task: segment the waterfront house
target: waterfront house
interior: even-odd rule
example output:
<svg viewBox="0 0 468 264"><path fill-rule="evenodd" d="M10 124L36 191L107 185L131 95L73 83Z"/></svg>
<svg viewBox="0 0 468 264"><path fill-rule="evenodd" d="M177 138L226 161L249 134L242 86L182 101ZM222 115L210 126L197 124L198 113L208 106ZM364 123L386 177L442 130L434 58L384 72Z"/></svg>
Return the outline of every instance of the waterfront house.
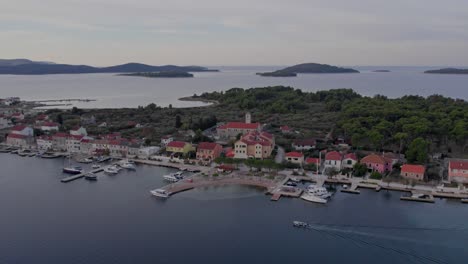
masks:
<svg viewBox="0 0 468 264"><path fill-rule="evenodd" d="M80 142L80 152L83 154L88 155L92 155L93 153L93 140L90 138L83 138Z"/></svg>
<svg viewBox="0 0 468 264"><path fill-rule="evenodd" d="M13 113L11 116L11 118L17 120L17 121L20 120L24 120L25 117L23 113L17 112L18 113Z"/></svg>
<svg viewBox="0 0 468 264"><path fill-rule="evenodd" d="M342 154L336 151L332 151L325 154L325 160L324 164L325 168L333 168L338 171L342 170L341 169L342 161Z"/></svg>
<svg viewBox="0 0 468 264"><path fill-rule="evenodd" d="M423 180L424 178L425 171L425 167L421 165L405 164L401 167L401 172L400 174L403 178L415 180Z"/></svg>
<svg viewBox="0 0 468 264"><path fill-rule="evenodd" d="M79 135L83 136L87 136L87 132L85 128L83 127L77 127L75 128L71 130L70 129L70 133L71 135L75 135L79 136Z"/></svg>
<svg viewBox="0 0 468 264"><path fill-rule="evenodd" d="M59 129L59 124L52 122L43 122L40 127L40 130L45 131L43 132L58 131Z"/></svg>
<svg viewBox="0 0 468 264"><path fill-rule="evenodd" d="M52 149L53 143L52 137L47 135L43 135L36 138L37 149L40 151L48 151Z"/></svg>
<svg viewBox="0 0 468 264"><path fill-rule="evenodd" d="M219 157L222 151L222 146L216 143L208 142L200 142L197 147L196 158L200 160L213 160Z"/></svg>
<svg viewBox="0 0 468 264"><path fill-rule="evenodd" d="M59 132L53 135L52 136L52 148L55 150L61 151L65 151L67 150L67 146L66 141L69 135L65 133L61 132Z"/></svg>
<svg viewBox="0 0 468 264"><path fill-rule="evenodd" d="M468 183L468 160L463 160L460 159L456 160L450 160L448 166L448 173L449 181L457 182L462 183Z"/></svg>
<svg viewBox="0 0 468 264"><path fill-rule="evenodd" d="M160 151L160 147L156 146L151 146L147 147L144 147L139 149L138 152L138 156L139 158L148 159L150 156L158 154Z"/></svg>
<svg viewBox="0 0 468 264"><path fill-rule="evenodd" d="M284 134L288 134L292 132L291 128L289 126L285 125L283 126L281 126L280 129L281 133Z"/></svg>
<svg viewBox="0 0 468 264"><path fill-rule="evenodd" d="M393 161L391 158L375 154L371 154L361 159L360 163L365 164L369 170L370 171L376 171L382 174L386 172L388 172L392 170Z"/></svg>
<svg viewBox="0 0 468 264"><path fill-rule="evenodd" d="M109 140L103 139L92 140L92 153L98 155L108 155L109 153Z"/></svg>
<svg viewBox="0 0 468 264"><path fill-rule="evenodd" d="M391 152L384 152L382 155L383 157L391 159L392 162L392 166L398 163L402 162L402 161L404 157L402 154L398 154Z"/></svg>
<svg viewBox="0 0 468 264"><path fill-rule="evenodd" d="M31 136L26 136L28 135L10 133L10 134L7 135L6 144L10 146L18 147L23 148L31 148L34 141L34 138Z"/></svg>
<svg viewBox="0 0 468 264"><path fill-rule="evenodd" d="M262 159L270 157L275 143L273 135L266 132L251 131L240 138L234 145L234 158L243 159L251 158L255 158Z"/></svg>
<svg viewBox="0 0 468 264"><path fill-rule="evenodd" d="M49 116L45 114L39 114L36 118L36 123L41 123L49 120Z"/></svg>
<svg viewBox="0 0 468 264"><path fill-rule="evenodd" d="M17 125L13 127L12 127L10 131L10 134L14 134L26 136L32 136L34 135L34 131L31 127L23 125Z"/></svg>
<svg viewBox="0 0 468 264"><path fill-rule="evenodd" d="M163 136L161 139L161 145L162 147L166 147L170 142L174 141L174 137L170 135L165 135L167 136Z"/></svg>
<svg viewBox="0 0 468 264"><path fill-rule="evenodd" d="M193 150L193 147L191 143L179 141L173 141L167 144L166 149L167 152L184 154L184 155Z"/></svg>
<svg viewBox="0 0 468 264"><path fill-rule="evenodd" d="M317 148L316 147L316 140L311 138L309 139L296 139L292 144L292 146L295 150L300 151L308 150Z"/></svg>
<svg viewBox="0 0 468 264"><path fill-rule="evenodd" d="M303 163L304 163L304 156L301 152L297 152L293 151L295 152L290 152L286 153L285 158L287 162L289 162L300 165Z"/></svg>
<svg viewBox="0 0 468 264"><path fill-rule="evenodd" d="M354 165L358 162L358 158L357 158L356 154L352 153L349 153L345 155L342 161L342 168L348 168L352 169Z"/></svg>
<svg viewBox="0 0 468 264"><path fill-rule="evenodd" d="M67 152L70 153L77 153L81 152L81 141L83 138L83 136L81 135L68 135L65 140L66 148Z"/></svg>
<svg viewBox="0 0 468 264"><path fill-rule="evenodd" d="M119 139L115 140L109 140L108 144L109 154L110 155L114 157L126 157L128 152L128 141L124 139Z"/></svg>

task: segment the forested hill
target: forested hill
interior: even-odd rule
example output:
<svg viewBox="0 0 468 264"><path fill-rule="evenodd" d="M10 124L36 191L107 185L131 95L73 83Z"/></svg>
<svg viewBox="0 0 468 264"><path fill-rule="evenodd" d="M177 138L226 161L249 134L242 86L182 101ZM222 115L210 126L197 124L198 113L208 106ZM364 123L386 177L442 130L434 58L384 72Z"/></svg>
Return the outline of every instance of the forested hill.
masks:
<svg viewBox="0 0 468 264"><path fill-rule="evenodd" d="M300 73L355 73L359 73L359 71L353 69L334 66L325 64L311 63L303 63L305 64L300 64L289 67L275 71L262 73L257 73L257 75L269 77L293 77Z"/></svg>
<svg viewBox="0 0 468 264"><path fill-rule="evenodd" d="M313 92L304 92L298 89L281 87L273 87L244 89L236 88L223 92L205 93L196 97L218 101L225 108L238 108L261 113L258 115L265 116L276 114L283 114L288 117L282 125L290 125L297 129L309 127L307 122L313 122L312 117L317 114L322 122L333 122L336 136L343 136L351 141L355 147L365 148L377 150L384 149L392 149L404 152L406 146L414 141L432 146L434 150L448 151L451 147L463 151L468 151L468 102L444 97L439 95L430 96L426 98L418 96L405 96L400 98L392 99L382 96L364 97L349 89L342 89Z"/></svg>
<svg viewBox="0 0 468 264"><path fill-rule="evenodd" d="M423 73L434 74L468 74L468 69L464 69L450 68L443 68L445 69L431 70L426 71Z"/></svg>

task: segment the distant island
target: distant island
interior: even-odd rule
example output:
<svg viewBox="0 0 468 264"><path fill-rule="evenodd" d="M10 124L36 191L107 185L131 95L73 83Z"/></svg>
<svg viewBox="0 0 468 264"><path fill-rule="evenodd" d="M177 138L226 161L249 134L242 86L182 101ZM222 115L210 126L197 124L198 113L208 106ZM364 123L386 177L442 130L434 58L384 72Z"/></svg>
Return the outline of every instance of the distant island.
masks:
<svg viewBox="0 0 468 264"><path fill-rule="evenodd" d="M387 73L392 71L389 70L375 70L372 72L381 73Z"/></svg>
<svg viewBox="0 0 468 264"><path fill-rule="evenodd" d="M429 70L424 72L424 73L431 74L468 74L468 69L464 69L450 68L442 68L444 69L433 70Z"/></svg>
<svg viewBox="0 0 468 264"><path fill-rule="evenodd" d="M47 62L36 62L24 59L15 59L11 60L0 60L0 74L27 75L61 74L71 74L94 73L124 73L147 72L216 72L220 70L210 69L205 67L195 66L179 66L173 65L155 66L138 63L130 63L107 67L96 67L85 65L78 65L58 64Z"/></svg>
<svg viewBox="0 0 468 264"><path fill-rule="evenodd" d="M187 72L173 71L168 71L166 72L143 72L131 73L117 74L120 76L134 76L139 77L158 78L192 78L195 76L192 74Z"/></svg>
<svg viewBox="0 0 468 264"><path fill-rule="evenodd" d="M309 63L303 63L305 64L300 64L289 67L275 71L271 72L257 73L257 75L268 77L295 77L299 73L355 73L359 73L359 71L353 69L334 66L325 64Z"/></svg>

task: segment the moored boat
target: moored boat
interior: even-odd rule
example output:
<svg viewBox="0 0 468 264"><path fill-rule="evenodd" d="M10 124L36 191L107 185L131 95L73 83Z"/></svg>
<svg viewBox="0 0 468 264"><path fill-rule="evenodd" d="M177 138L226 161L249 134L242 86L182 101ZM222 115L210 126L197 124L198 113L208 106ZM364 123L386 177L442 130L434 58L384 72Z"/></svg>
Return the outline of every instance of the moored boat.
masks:
<svg viewBox="0 0 468 264"><path fill-rule="evenodd" d="M161 189L154 189L156 190L151 190L150 193L155 196L158 197L163 198L167 198L169 197L169 193L165 190Z"/></svg>
<svg viewBox="0 0 468 264"><path fill-rule="evenodd" d="M317 203L326 204L327 202L327 200L319 197L315 195L308 193L303 193L300 198L307 201Z"/></svg>
<svg viewBox="0 0 468 264"><path fill-rule="evenodd" d="M96 181L97 179L97 175L93 173L89 172L91 173L87 173L85 176L85 179L91 181Z"/></svg>
<svg viewBox="0 0 468 264"><path fill-rule="evenodd" d="M109 166L105 168L104 169L104 173L111 175L113 175L118 174L119 170L119 169L112 165L113 166Z"/></svg>
<svg viewBox="0 0 468 264"><path fill-rule="evenodd" d="M63 172L69 174L79 174L83 172L82 168L78 166L73 166L75 167L65 167L63 168Z"/></svg>

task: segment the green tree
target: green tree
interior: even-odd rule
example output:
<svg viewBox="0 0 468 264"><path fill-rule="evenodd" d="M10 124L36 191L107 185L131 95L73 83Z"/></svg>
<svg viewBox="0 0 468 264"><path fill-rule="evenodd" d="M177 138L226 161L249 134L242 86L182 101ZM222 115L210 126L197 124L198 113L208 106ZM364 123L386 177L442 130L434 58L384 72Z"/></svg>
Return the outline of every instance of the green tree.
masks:
<svg viewBox="0 0 468 264"><path fill-rule="evenodd" d="M406 152L406 157L409 162L421 163L425 163L427 159L428 153L428 148L429 144L427 141L420 137L419 137L415 139L410 143Z"/></svg>
<svg viewBox="0 0 468 264"><path fill-rule="evenodd" d="M178 115L176 115L175 120L175 126L176 128L180 128L182 126L181 117Z"/></svg>
<svg viewBox="0 0 468 264"><path fill-rule="evenodd" d="M365 164L357 163L353 166L353 175L357 177L362 177L367 173L368 169L366 165Z"/></svg>

